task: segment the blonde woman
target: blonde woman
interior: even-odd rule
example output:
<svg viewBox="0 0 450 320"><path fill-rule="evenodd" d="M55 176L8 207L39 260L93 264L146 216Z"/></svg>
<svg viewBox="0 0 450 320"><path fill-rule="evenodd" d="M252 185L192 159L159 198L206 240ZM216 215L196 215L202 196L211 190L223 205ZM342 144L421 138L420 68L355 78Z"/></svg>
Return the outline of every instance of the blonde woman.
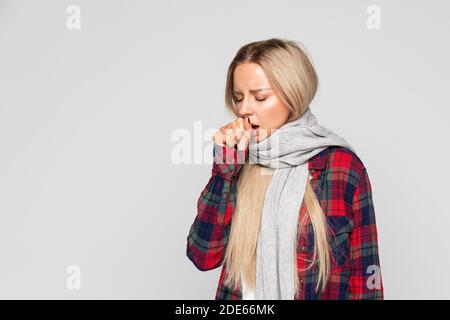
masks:
<svg viewBox="0 0 450 320"><path fill-rule="evenodd" d="M215 299L383 299L383 289L378 252L377 230L370 183L366 167L346 140L319 124L309 107L318 87L318 79L310 59L299 42L273 38L248 44L239 49L228 69L225 97L226 106L237 119L221 128L213 137L214 148L212 174L197 202L197 214L187 237L187 256L199 270L206 271L223 265Z"/></svg>

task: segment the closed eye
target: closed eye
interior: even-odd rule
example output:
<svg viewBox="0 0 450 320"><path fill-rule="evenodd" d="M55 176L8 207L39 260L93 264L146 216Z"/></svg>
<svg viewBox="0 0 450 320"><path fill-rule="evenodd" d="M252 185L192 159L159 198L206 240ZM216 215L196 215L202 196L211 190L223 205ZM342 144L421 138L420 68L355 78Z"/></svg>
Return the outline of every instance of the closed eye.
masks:
<svg viewBox="0 0 450 320"><path fill-rule="evenodd" d="M256 101L261 102L265 101L267 98L255 98ZM233 97L235 102L240 102L244 99L239 99L235 97Z"/></svg>

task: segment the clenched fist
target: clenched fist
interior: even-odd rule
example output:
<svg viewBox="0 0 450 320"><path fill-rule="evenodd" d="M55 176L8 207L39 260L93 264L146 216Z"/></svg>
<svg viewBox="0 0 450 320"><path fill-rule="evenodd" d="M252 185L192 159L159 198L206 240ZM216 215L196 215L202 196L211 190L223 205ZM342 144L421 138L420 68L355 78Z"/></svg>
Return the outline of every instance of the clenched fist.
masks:
<svg viewBox="0 0 450 320"><path fill-rule="evenodd" d="M214 135L213 140L215 144L221 145L225 145L229 147L234 147L236 144L238 150L245 150L248 146L250 138L252 132L252 128L248 117L244 118L239 118L227 124L219 129Z"/></svg>

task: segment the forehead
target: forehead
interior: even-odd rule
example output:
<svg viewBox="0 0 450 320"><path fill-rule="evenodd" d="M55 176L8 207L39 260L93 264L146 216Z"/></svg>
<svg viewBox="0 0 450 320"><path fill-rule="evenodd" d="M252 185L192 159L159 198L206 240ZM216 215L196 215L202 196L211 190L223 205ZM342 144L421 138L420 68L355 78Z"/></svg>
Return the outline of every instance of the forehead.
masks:
<svg viewBox="0 0 450 320"><path fill-rule="evenodd" d="M261 87L270 87L269 82L261 66L255 63L251 62L247 62L239 65L235 68L233 76L234 87L233 90L238 91L247 91L251 89L255 89Z"/></svg>

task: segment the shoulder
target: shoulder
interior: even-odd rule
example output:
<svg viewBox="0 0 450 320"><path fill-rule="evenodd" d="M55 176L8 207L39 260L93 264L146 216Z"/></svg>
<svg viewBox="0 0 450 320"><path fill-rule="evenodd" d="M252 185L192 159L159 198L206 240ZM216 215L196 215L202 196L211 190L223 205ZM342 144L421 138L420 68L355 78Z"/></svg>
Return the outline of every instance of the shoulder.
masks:
<svg viewBox="0 0 450 320"><path fill-rule="evenodd" d="M354 152L350 149L345 147L337 146L330 146L328 152L328 166L334 169L340 169L344 171L350 170L356 173L358 173L365 169L365 166L361 158Z"/></svg>
<svg viewBox="0 0 450 320"><path fill-rule="evenodd" d="M348 189L351 186L356 186L359 182L361 178L364 174L365 166L360 156L350 149L345 147L337 146L332 146L327 148L327 153L326 151L327 159L325 169L327 171L329 179L342 181L346 184Z"/></svg>

